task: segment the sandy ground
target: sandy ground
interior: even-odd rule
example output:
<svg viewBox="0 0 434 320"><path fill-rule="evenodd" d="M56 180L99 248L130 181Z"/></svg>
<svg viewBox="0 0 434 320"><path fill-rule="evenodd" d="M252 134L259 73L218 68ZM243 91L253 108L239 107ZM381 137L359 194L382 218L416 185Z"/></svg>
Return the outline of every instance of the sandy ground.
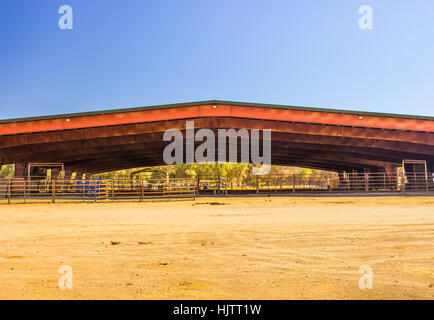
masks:
<svg viewBox="0 0 434 320"><path fill-rule="evenodd" d="M434 299L434 198L263 198L205 198L194 201L150 202L145 203L31 204L0 205L0 298L7 299L302 299ZM58 286L59 267L63 265L70 265L73 271L73 289L61 291ZM359 285L359 267L367 264L373 269L373 290L360 290Z"/></svg>

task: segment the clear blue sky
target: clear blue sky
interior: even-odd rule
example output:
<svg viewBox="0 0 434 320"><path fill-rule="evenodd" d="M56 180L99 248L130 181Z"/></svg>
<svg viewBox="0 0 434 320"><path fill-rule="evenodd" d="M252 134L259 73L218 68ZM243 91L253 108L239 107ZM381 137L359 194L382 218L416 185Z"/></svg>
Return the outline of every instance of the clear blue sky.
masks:
<svg viewBox="0 0 434 320"><path fill-rule="evenodd" d="M0 119L20 117L215 99L413 114L434 116L434 1L430 0L261 0L174 0L170 1L130 0L0 0ZM360 30L358 26L358 8L364 4L372 5L375 24L373 30ZM69 4L74 10L74 30L59 30L59 6Z"/></svg>

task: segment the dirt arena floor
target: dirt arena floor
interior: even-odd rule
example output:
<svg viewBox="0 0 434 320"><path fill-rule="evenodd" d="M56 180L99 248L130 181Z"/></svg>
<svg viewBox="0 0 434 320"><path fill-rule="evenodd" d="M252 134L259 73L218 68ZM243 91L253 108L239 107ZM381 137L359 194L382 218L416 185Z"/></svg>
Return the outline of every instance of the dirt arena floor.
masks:
<svg viewBox="0 0 434 320"><path fill-rule="evenodd" d="M107 203L26 204L0 205L0 299L309 299L434 299L434 197L407 198L401 197L379 198L321 198L259 197L255 198L201 198L194 201ZM373 289L360 290L359 285L359 267L367 264L373 269ZM60 290L58 286L61 265L71 266L73 273L73 289Z"/></svg>

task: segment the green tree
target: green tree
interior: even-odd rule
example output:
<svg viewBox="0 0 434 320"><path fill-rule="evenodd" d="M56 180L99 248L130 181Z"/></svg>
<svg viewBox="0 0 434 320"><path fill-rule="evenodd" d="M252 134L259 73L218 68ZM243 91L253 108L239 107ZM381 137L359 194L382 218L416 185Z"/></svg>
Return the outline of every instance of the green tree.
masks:
<svg viewBox="0 0 434 320"><path fill-rule="evenodd" d="M1 166L0 173L0 178L10 178L14 177L14 171L15 173L14 165L10 164L11 165L5 165Z"/></svg>

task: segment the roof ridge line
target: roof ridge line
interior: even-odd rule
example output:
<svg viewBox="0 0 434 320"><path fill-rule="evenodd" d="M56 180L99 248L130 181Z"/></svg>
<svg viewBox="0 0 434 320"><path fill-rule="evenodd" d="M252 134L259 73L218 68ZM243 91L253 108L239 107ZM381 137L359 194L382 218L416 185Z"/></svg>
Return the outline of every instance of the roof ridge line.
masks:
<svg viewBox="0 0 434 320"><path fill-rule="evenodd" d="M117 109L110 109L94 111L72 113L51 115L39 116L35 116L19 118L1 119L0 123L19 122L62 118L106 114L138 111L148 109L159 109L180 107L187 106L192 106L206 104L223 104L244 106L261 107L275 108L307 111L326 112L348 114L365 115L385 117L406 118L434 121L434 117L430 116L385 113L379 112L349 110L326 108L311 107L287 105L272 104L248 102L232 101L220 100L214 99L212 100L207 100L166 104L162 104L147 106L133 107Z"/></svg>

